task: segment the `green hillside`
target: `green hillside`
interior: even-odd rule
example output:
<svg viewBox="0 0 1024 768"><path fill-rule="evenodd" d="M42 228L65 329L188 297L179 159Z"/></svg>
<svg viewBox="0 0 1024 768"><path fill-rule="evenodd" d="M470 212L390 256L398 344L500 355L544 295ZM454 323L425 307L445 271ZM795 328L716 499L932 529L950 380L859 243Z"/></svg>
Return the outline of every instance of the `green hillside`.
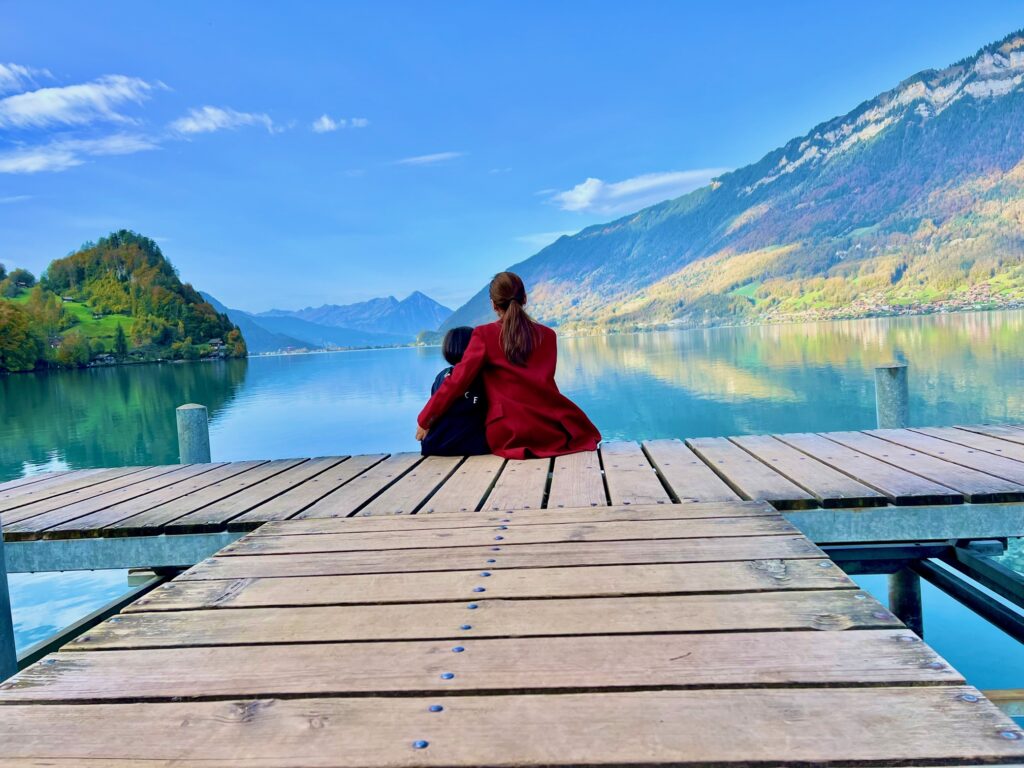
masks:
<svg viewBox="0 0 1024 768"><path fill-rule="evenodd" d="M153 240L124 229L85 246L69 256L52 262L38 282L26 270L14 270L8 275L0 265L0 371L22 371L50 367L71 367L164 359L192 359L246 356L246 347L240 331L187 284L181 282L175 270Z"/></svg>

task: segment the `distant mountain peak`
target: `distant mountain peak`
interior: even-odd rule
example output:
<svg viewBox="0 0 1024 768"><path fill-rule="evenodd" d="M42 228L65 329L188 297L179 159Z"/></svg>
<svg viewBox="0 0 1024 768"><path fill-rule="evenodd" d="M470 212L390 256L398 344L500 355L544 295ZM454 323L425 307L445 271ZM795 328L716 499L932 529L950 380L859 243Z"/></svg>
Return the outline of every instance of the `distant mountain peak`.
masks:
<svg viewBox="0 0 1024 768"><path fill-rule="evenodd" d="M261 317L291 317L324 326L376 333L396 334L409 337L410 342L420 331L436 331L452 311L420 291L414 291L401 301L392 295L346 305L328 304L296 310L282 310L274 309L257 315Z"/></svg>

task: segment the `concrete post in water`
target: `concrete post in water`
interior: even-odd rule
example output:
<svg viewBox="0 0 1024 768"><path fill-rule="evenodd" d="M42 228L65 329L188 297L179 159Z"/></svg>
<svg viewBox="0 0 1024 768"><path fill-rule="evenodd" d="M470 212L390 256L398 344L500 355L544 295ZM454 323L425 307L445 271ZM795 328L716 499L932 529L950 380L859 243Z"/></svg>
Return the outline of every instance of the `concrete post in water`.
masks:
<svg viewBox="0 0 1024 768"><path fill-rule="evenodd" d="M3 546L2 522L0 525L0 681L7 679L18 671L16 651L13 628L13 621Z"/></svg>
<svg viewBox="0 0 1024 768"><path fill-rule="evenodd" d="M179 455L181 464L210 463L211 459L207 407L197 404L185 404L176 409Z"/></svg>
<svg viewBox="0 0 1024 768"><path fill-rule="evenodd" d="M890 610L913 631L919 636L923 638L923 617L922 612L920 576L909 568L904 568L899 571L889 575L888 580Z"/></svg>
<svg viewBox="0 0 1024 768"><path fill-rule="evenodd" d="M876 410L877 427L881 429L899 429L909 427L909 398L907 368L907 364L894 364L875 368Z"/></svg>

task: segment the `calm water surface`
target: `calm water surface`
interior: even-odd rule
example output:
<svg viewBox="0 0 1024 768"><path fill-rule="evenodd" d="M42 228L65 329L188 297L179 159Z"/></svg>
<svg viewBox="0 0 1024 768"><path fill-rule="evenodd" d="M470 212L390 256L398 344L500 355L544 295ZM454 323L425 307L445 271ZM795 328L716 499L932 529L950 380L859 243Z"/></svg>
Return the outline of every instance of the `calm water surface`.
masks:
<svg viewBox="0 0 1024 768"><path fill-rule="evenodd" d="M1024 312L1000 312L561 339L558 383L591 417L607 439L714 436L759 432L865 429L874 426L873 367L896 359L910 363L912 423L933 425L1024 420ZM182 365L158 365L0 377L0 480L49 469L160 463L176 461L174 407L186 402L203 403L210 409L213 459L224 460L415 450L415 418L443 361L437 348L336 353ZM1021 647L984 623L966 639L967 612L935 592L926 602L929 641L979 686L1024 687L1024 656ZM83 614L126 586L123 571L103 574L12 576L20 643L30 643L80 609ZM61 603L47 603L57 590Z"/></svg>

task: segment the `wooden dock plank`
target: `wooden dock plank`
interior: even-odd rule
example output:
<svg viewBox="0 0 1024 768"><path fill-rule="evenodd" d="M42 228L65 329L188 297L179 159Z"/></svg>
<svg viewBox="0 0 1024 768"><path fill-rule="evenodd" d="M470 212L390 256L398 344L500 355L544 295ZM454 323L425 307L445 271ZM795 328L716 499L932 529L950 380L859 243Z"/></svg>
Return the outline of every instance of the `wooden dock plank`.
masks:
<svg viewBox="0 0 1024 768"><path fill-rule="evenodd" d="M698 502L738 500L740 497L688 447L678 439L644 440L643 450L663 480L668 485L673 497L681 502Z"/></svg>
<svg viewBox="0 0 1024 768"><path fill-rule="evenodd" d="M771 436L736 436L730 440L794 483L810 492L823 508L880 506L888 503L884 495Z"/></svg>
<svg viewBox="0 0 1024 768"><path fill-rule="evenodd" d="M543 507L544 498L552 459L527 459L525 460L508 460L494 486L482 505L483 510L493 510L539 509Z"/></svg>
<svg viewBox="0 0 1024 768"><path fill-rule="evenodd" d="M102 469L82 469L51 472L24 476L0 483L0 500L13 497L22 493L32 492L74 480L77 477L85 477L103 471ZM28 489L30 485L36 487Z"/></svg>
<svg viewBox="0 0 1024 768"><path fill-rule="evenodd" d="M216 469L224 464L197 464L193 465L173 465L134 484L103 494L87 498L34 516L20 522L5 526L4 531L6 537L16 540L38 537L46 529L76 520L92 513L173 485Z"/></svg>
<svg viewBox="0 0 1024 768"><path fill-rule="evenodd" d="M686 444L733 487L743 498L765 500L780 509L805 509L817 506L817 502L812 495L725 438L697 438L687 440Z"/></svg>
<svg viewBox="0 0 1024 768"><path fill-rule="evenodd" d="M823 560L755 560L722 562L657 564L618 566L581 566L569 568L508 569L501 571L501 578L489 577L487 595L492 599L613 596L798 590L855 589L856 585L838 567L822 567ZM155 590L125 608L125 612L295 606L463 601L480 582L480 573L489 566L486 562L476 570L399 574L244 579L212 581L174 581Z"/></svg>
<svg viewBox="0 0 1024 768"><path fill-rule="evenodd" d="M589 523L658 520L677 520L730 517L777 517L781 514L766 502L736 501L686 504L619 506L592 508L490 511L484 510L474 513L447 513L440 515L395 516L371 519L359 518L316 518L268 523L250 533L248 537L302 535L328 533L332 534L354 532L412 531L457 528L489 527L497 524L513 522L517 525L547 525L555 523Z"/></svg>
<svg viewBox="0 0 1024 768"><path fill-rule="evenodd" d="M768 536L660 541L579 542L568 544L546 544L482 547L468 547L348 553L317 553L285 557L257 555L251 556L214 557L202 562L180 576L179 580L419 572L485 568L493 558L499 568L560 567L587 565L614 565L662 563L708 562L734 560L822 558L822 551L805 537Z"/></svg>
<svg viewBox="0 0 1024 768"><path fill-rule="evenodd" d="M954 443L932 436L909 430L879 430L866 431L871 435L915 451L929 455L941 460L1004 479L1020 485L1024 484L1024 463L1008 458Z"/></svg>
<svg viewBox="0 0 1024 768"><path fill-rule="evenodd" d="M431 456L424 459L398 480L356 513L357 516L412 514L435 492L454 471L461 462L460 457Z"/></svg>
<svg viewBox="0 0 1024 768"><path fill-rule="evenodd" d="M505 463L503 458L493 455L469 456L434 494L427 501L419 511L419 515L437 512L449 513L460 512L472 512L480 508L486 495L489 493Z"/></svg>
<svg viewBox="0 0 1024 768"><path fill-rule="evenodd" d="M830 440L826 437L812 433L788 433L774 436L779 440L881 492L895 505L958 504L964 501L963 494L945 486L921 477Z"/></svg>
<svg viewBox="0 0 1024 768"><path fill-rule="evenodd" d="M206 472L136 498L118 503L81 517L51 527L44 532L44 538L63 538L94 537L106 535L109 526L166 503L234 477L261 465L266 462L261 460L225 463Z"/></svg>
<svg viewBox="0 0 1024 768"><path fill-rule="evenodd" d="M599 457L595 450L556 457L553 466L550 491L546 507L551 508L578 508L607 506L608 502Z"/></svg>
<svg viewBox="0 0 1024 768"><path fill-rule="evenodd" d="M798 529L785 519L780 517L716 518L684 520L636 521L534 525L500 524L496 526L421 530L247 537L227 546L218 553L218 557L257 554L300 554L316 552L351 552L377 550L399 550L464 547L487 547L498 541L503 546L545 543L680 539L777 535L794 535L799 533Z"/></svg>
<svg viewBox="0 0 1024 768"><path fill-rule="evenodd" d="M936 482L940 482L962 493L967 500L976 503L1006 502L1024 500L1024 486L1020 485L924 454L861 432L834 432L826 434L830 440L897 466Z"/></svg>
<svg viewBox="0 0 1024 768"><path fill-rule="evenodd" d="M968 431L993 437L1018 444L1024 444L1024 432L1014 426L1008 425L973 425L967 426L959 425L956 428L964 431Z"/></svg>
<svg viewBox="0 0 1024 768"><path fill-rule="evenodd" d="M131 481L126 479L120 485L117 481L150 468L138 466L98 470L94 473L77 474L70 480L26 493L18 493L18 488L0 495L0 512L5 520L13 520L12 513L16 510L29 505L41 506L49 501L53 504L42 511L113 489Z"/></svg>
<svg viewBox="0 0 1024 768"><path fill-rule="evenodd" d="M600 452L611 503L615 505L654 504L664 504L671 503L671 499L638 443L627 441L612 441L600 444Z"/></svg>
<svg viewBox="0 0 1024 768"><path fill-rule="evenodd" d="M907 629L820 633L813 631L490 639L468 641L462 654L451 654L452 642L431 641L262 646L222 646L121 651L60 653L53 664L37 663L17 675L0 693L0 705L21 702L191 700L207 698L343 695L377 693L416 695L560 690L669 689L704 687L822 685L963 684L963 677ZM440 678L445 670L454 672L452 680Z"/></svg>
<svg viewBox="0 0 1024 768"><path fill-rule="evenodd" d="M347 482L329 494L323 497L298 514L296 518L321 517L347 517L351 515L423 460L421 456L415 453L401 453L392 455L381 461L373 457L366 464L366 468ZM354 457L350 462L361 457ZM358 467L354 464L352 470Z"/></svg>
<svg viewBox="0 0 1024 768"><path fill-rule="evenodd" d="M425 603L204 610L122 614L99 625L64 647L68 650L93 651L136 648L439 639L448 638L466 641L484 637L524 637L777 630L846 630L856 628L901 628L903 624L871 597L855 590L821 590L571 599L491 600L471 591L464 602Z"/></svg>
<svg viewBox="0 0 1024 768"><path fill-rule="evenodd" d="M957 444L1019 461L1024 461L1024 445L977 433L951 427L913 427L913 431L942 439Z"/></svg>
<svg viewBox="0 0 1024 768"><path fill-rule="evenodd" d="M250 530L254 524L260 524L267 521L277 521L289 519L311 506L364 472L387 458L386 454L352 456L313 477L294 488L267 501L228 522L228 530Z"/></svg>
<svg viewBox="0 0 1024 768"><path fill-rule="evenodd" d="M1024 761L1022 731L972 687L944 686L661 691L446 697L442 714L429 710L438 697L384 697L223 700L209 702L45 705L13 704L5 707L0 726L5 762L16 765L80 766L87 763L119 766L164 765L177 768L272 765L276 768L334 768L345 765L373 768L403 768L407 766L696 765L750 764L753 758L760 765L890 764L1005 763ZM414 751L413 742L420 739L427 747ZM125 738L127 723L134 738Z"/></svg>

